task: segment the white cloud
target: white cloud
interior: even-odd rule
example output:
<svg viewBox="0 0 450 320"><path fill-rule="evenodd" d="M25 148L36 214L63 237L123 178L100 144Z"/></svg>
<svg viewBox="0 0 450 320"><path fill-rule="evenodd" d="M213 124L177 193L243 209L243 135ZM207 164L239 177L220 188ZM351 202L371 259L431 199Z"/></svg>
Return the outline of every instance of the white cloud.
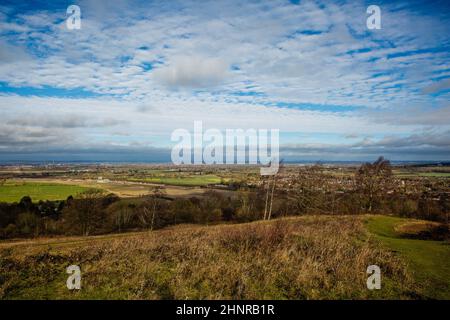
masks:
<svg viewBox="0 0 450 320"><path fill-rule="evenodd" d="M446 88L447 81L435 79L448 75L449 52L435 48L449 43L449 15L423 15L394 3L382 4L382 29L370 33L365 28L366 10L364 1L338 4L316 1L301 1L299 6L280 0L267 2L217 1L166 1L146 2L108 1L107 5L94 1L81 1L82 30L70 31L64 27L65 10L27 12L15 16L1 15L0 81L16 87L54 87L64 89L80 88L107 96L75 99L7 96L0 96L0 114L5 124L21 115L29 121L21 125L29 130L37 130L35 122L45 129L45 115L62 119L60 131L68 135L77 134L74 145L93 144L114 140L108 125L114 123L114 132L126 132L120 138L120 143L147 143L151 140L162 141L173 128L190 128L194 120L202 120L210 127L225 128L276 127L285 132L327 133L339 136L352 134L405 135L432 125L442 132L449 128L443 119L448 113L443 105L448 101L448 94L428 95ZM324 105L335 111L341 106L363 107L359 112L308 111L273 107L280 103ZM75 113L88 121L70 126L70 115ZM8 129L18 130L18 124L10 123Z"/></svg>
<svg viewBox="0 0 450 320"><path fill-rule="evenodd" d="M154 73L155 79L170 88L204 88L213 87L223 83L228 75L228 65L222 59L191 56L193 57L178 57L174 58L170 61L168 66L164 66L157 69Z"/></svg>

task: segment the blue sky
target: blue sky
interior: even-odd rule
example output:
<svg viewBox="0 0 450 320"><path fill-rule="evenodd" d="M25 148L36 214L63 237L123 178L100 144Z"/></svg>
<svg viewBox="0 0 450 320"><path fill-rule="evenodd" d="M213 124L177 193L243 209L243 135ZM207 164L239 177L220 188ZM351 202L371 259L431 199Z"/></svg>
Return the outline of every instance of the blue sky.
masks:
<svg viewBox="0 0 450 320"><path fill-rule="evenodd" d="M450 160L450 5L447 1L167 1L0 1L0 160L98 160L145 161L170 159L170 133L179 128L193 130L194 121L203 120L204 128L233 129L280 129L281 157L290 160L371 160L382 154L393 160ZM81 30L68 30L66 9L71 3L81 7ZM366 25L367 7L373 4L381 8L381 30L369 30Z"/></svg>

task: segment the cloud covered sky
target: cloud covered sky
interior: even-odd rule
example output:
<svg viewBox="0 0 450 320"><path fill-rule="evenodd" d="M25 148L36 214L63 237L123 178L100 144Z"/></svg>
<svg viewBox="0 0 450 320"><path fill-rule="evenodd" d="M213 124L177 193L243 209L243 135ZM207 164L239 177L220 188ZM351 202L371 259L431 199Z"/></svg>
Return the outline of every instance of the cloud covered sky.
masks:
<svg viewBox="0 0 450 320"><path fill-rule="evenodd" d="M295 1L280 0L260 1L123 1L35 1L31 2L1 1L0 7L0 160L82 160L161 161L170 160L171 132L179 127L193 131L193 121L202 120L204 128L280 129L281 157L290 160L370 160L382 154L393 160L450 160L450 4L445 1ZM81 30L68 30L66 9L71 3L81 7ZM368 30L366 9L371 3L381 7L381 30Z"/></svg>

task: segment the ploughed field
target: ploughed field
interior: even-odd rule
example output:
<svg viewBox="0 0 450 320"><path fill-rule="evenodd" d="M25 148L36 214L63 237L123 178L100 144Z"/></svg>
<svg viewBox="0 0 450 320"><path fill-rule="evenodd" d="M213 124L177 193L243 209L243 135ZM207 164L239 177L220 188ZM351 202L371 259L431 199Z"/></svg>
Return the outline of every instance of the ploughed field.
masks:
<svg viewBox="0 0 450 320"><path fill-rule="evenodd" d="M435 230L427 227L417 227L418 221L380 216L305 216L241 224L206 226L180 225L157 231L87 237L70 237L0 242L0 298L5 299L259 299L407 299L450 298L450 248L448 240L421 240L423 230ZM66 288L66 267L77 264L81 269L81 290L71 290ZM366 271L369 265L378 265L381 269L381 290L368 290L366 284L368 275Z"/></svg>
<svg viewBox="0 0 450 320"><path fill-rule="evenodd" d="M33 202L51 200L49 201L64 200L69 196L77 197L79 194L91 189L103 190L108 193L113 193L124 198L137 197L151 193L151 184L166 184L165 191L168 196L177 197L186 197L200 195L206 191L198 186L200 186L214 183L216 181L206 177L204 180L203 177L194 179L175 179L171 185L169 181L161 181L157 180L147 181L113 181L100 183L96 180L77 180L56 178L54 179L25 179L9 180L0 186L0 202L11 203L20 201L25 196L30 196ZM177 185L177 180L182 181Z"/></svg>
<svg viewBox="0 0 450 320"><path fill-rule="evenodd" d="M150 177L144 178L129 178L125 180L135 182L142 182L159 184L179 186L204 186L212 184L218 184L221 182L221 178L215 175L202 175L194 176L196 175L186 176L176 176L178 175L165 176L161 175L161 176Z"/></svg>

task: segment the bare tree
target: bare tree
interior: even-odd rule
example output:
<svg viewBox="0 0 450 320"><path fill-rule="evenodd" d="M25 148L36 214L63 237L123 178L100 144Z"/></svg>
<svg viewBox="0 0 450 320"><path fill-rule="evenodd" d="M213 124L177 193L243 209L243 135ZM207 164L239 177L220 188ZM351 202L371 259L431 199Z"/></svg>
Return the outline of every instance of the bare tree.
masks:
<svg viewBox="0 0 450 320"><path fill-rule="evenodd" d="M265 206L263 220L266 220L267 216L268 208L269 195L270 185L270 177L267 177L266 182L263 182L266 189Z"/></svg>
<svg viewBox="0 0 450 320"><path fill-rule="evenodd" d="M366 163L361 166L356 173L355 178L356 187L360 193L360 199L362 208L370 213L373 209L375 204L380 201L386 196L393 184L392 177L392 169L389 161L380 156L374 163Z"/></svg>
<svg viewBox="0 0 450 320"><path fill-rule="evenodd" d="M291 193L294 199L295 206L298 213L326 213L330 209L327 207L326 196L331 189L329 179L323 171L322 166L316 164L312 166L307 166L299 168L297 173L292 182L291 188L292 192Z"/></svg>
<svg viewBox="0 0 450 320"><path fill-rule="evenodd" d="M114 224L118 227L118 231L121 232L123 228L128 226L133 217L133 211L128 204L128 203L119 202L118 205L119 207L114 211L113 216L114 220Z"/></svg>
<svg viewBox="0 0 450 320"><path fill-rule="evenodd" d="M156 186L152 188L150 195L145 202L138 216L142 224L150 227L150 230L153 230L157 213L158 207L162 197L166 194L165 187L161 186Z"/></svg>
<svg viewBox="0 0 450 320"><path fill-rule="evenodd" d="M283 160L281 160L279 164L277 173L276 173L270 177L270 176L267 178L266 189L265 207L263 220L270 220L271 218L273 205L274 193L276 185L277 179L277 175L281 172L282 168L282 164ZM270 201L269 198L269 193L270 195ZM271 187L271 183L272 181L272 185Z"/></svg>
<svg viewBox="0 0 450 320"><path fill-rule="evenodd" d="M80 233L83 235L88 236L94 231L102 226L105 215L102 205L102 200L104 195L104 191L95 189L91 189L82 193L75 199L71 203L65 210L64 214L64 218L69 228L69 232Z"/></svg>

